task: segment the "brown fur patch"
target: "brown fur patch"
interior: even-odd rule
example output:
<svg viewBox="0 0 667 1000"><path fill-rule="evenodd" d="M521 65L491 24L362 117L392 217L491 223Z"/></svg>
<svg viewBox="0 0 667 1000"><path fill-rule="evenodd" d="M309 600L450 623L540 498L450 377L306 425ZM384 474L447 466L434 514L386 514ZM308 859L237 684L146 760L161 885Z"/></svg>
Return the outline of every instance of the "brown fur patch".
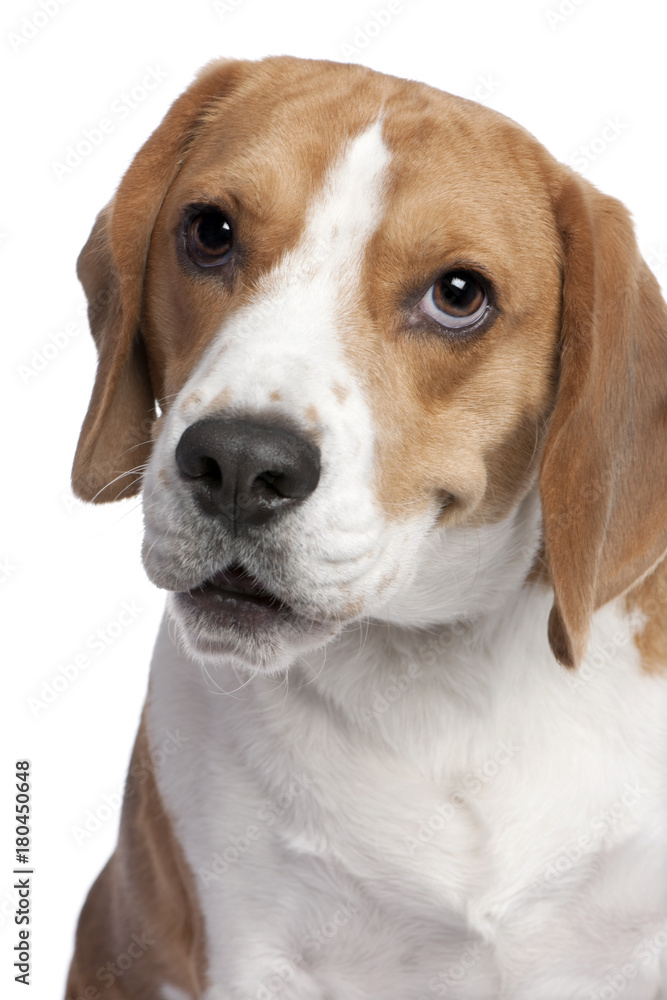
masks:
<svg viewBox="0 0 667 1000"><path fill-rule="evenodd" d="M638 610L647 619L644 627L635 637L635 643L640 653L644 668L650 673L667 672L667 559L659 564L655 570L626 596L626 605L629 612Z"/></svg>
<svg viewBox="0 0 667 1000"><path fill-rule="evenodd" d="M137 737L130 766L122 812L118 845L113 855L91 889L80 916L76 937L76 947L67 984L67 998L87 997L86 989L96 988L111 1000L155 1000L158 987L168 983L185 991L194 998L201 998L206 984L206 962L203 921L196 898L194 881L163 805L153 773L144 715ZM115 976L108 966L127 954L134 960L121 976ZM99 969L107 969L106 977L102 979L97 975Z"/></svg>

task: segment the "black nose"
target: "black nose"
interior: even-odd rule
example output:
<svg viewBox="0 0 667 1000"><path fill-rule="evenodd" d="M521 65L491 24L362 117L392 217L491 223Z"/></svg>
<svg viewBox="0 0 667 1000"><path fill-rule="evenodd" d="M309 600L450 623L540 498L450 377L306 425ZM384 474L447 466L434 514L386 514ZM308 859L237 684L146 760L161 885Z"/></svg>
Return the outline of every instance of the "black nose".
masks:
<svg viewBox="0 0 667 1000"><path fill-rule="evenodd" d="M314 491L318 483L320 471L320 453L316 446L285 427L246 420L211 417L197 422L186 429L179 440L175 454L177 464L184 477L192 481L202 508L208 513L227 518L234 533L247 526L264 524L284 509L304 499Z"/></svg>

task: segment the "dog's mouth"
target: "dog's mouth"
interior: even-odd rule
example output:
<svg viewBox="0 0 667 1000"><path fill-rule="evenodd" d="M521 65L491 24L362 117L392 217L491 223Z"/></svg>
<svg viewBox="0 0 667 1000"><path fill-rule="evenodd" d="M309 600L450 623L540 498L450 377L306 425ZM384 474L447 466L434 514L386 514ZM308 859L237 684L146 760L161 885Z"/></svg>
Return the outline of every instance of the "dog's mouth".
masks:
<svg viewBox="0 0 667 1000"><path fill-rule="evenodd" d="M273 673L288 668L295 652L312 649L327 641L342 628L341 621L322 615L314 605L311 610L307 602L290 603L242 564L236 562L186 590L171 593L169 610L179 628L180 637L193 657L217 662L220 657L230 656L251 669Z"/></svg>
<svg viewBox="0 0 667 1000"><path fill-rule="evenodd" d="M210 625L224 627L233 625L255 629L261 629L276 623L281 619L291 619L295 617L294 611L276 595L266 588L257 578L250 574L239 564L234 564L187 591L179 593L177 598L181 606L205 616Z"/></svg>

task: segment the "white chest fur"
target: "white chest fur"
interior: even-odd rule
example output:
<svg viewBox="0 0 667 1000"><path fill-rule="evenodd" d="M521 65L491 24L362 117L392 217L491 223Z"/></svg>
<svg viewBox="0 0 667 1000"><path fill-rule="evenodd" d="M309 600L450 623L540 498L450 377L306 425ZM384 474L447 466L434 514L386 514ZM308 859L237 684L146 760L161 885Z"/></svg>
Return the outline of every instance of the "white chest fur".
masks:
<svg viewBox="0 0 667 1000"><path fill-rule="evenodd" d="M442 628L436 633L410 632L379 624L348 635L291 671L288 680L238 677L230 666L207 676L180 655L163 625L152 669L148 724L155 747L177 730L179 751L160 755L159 785L195 877L208 935L211 1000L263 997L406 1000L438 996L524 1000L606 996L624 982L624 998L655 1000L666 969L667 889L664 860L665 796L661 771L666 749L667 685L639 672L631 624L611 605L596 614L587 661L578 675L570 675L554 662L545 641L550 595L528 588L517 603L473 628Z"/></svg>

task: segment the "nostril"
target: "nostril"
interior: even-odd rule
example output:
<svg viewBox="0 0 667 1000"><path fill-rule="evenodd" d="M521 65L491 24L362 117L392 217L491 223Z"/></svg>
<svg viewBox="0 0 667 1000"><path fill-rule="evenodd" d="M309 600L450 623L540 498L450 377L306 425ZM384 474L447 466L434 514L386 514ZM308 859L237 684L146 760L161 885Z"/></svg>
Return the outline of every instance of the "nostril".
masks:
<svg viewBox="0 0 667 1000"><path fill-rule="evenodd" d="M207 480L213 485L220 485L222 481L222 473L219 464L214 458L206 456L202 456L199 462L199 471L193 474L193 478L202 478Z"/></svg>
<svg viewBox="0 0 667 1000"><path fill-rule="evenodd" d="M206 480L212 484L219 485L222 480L222 474L219 462L213 457L205 453L197 441L193 439L193 435L188 435L187 430L177 445L175 456L178 467L182 474L189 478Z"/></svg>
<svg viewBox="0 0 667 1000"><path fill-rule="evenodd" d="M270 471L266 471L257 475L256 480L261 482L270 487L273 487L280 479L282 474L280 472Z"/></svg>

